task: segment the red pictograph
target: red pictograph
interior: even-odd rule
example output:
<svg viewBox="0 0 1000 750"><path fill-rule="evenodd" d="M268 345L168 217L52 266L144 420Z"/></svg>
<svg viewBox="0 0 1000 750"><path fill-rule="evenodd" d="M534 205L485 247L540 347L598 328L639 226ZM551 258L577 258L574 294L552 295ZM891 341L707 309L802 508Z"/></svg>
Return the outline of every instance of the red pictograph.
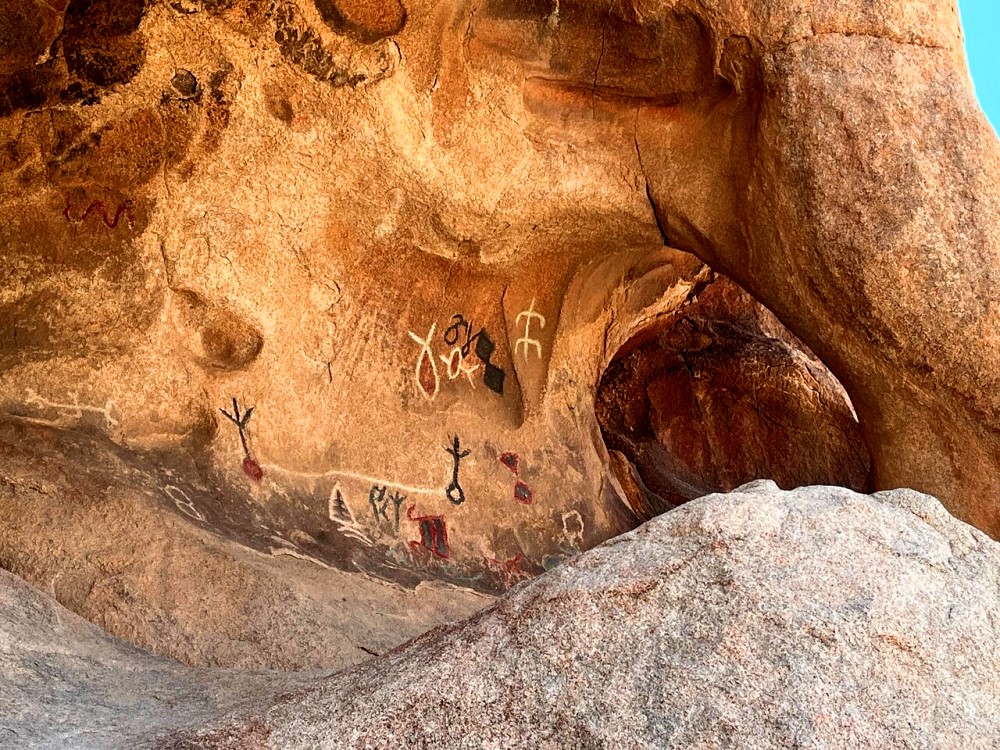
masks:
<svg viewBox="0 0 1000 750"><path fill-rule="evenodd" d="M257 461L248 456L243 459L242 466L244 473L253 480L259 482L263 479L264 475L263 469Z"/></svg>
<svg viewBox="0 0 1000 750"><path fill-rule="evenodd" d="M105 226L110 229L115 229L124 215L127 219L130 227L134 226L135 218L132 210L131 201L127 200L116 207L113 217L109 217L105 203L98 199L91 202L81 216L75 220L72 216L72 206L71 199L67 196L63 214L67 221L74 224L83 223L93 213L97 212Z"/></svg>
<svg viewBox="0 0 1000 750"><path fill-rule="evenodd" d="M484 557L487 568L498 575L503 582L505 588L509 588L520 580L525 580L531 577L529 573L521 569L520 565L524 558L523 553L518 553L516 556L507 560L500 560Z"/></svg>
<svg viewBox="0 0 1000 750"><path fill-rule="evenodd" d="M505 452L499 456L499 461L514 474L516 481L513 492L513 496L516 501L523 504L532 504L533 500L533 490L524 482L519 477L520 460L518 454L511 452Z"/></svg>
<svg viewBox="0 0 1000 750"><path fill-rule="evenodd" d="M411 521L418 523L421 537L420 541L410 541L409 546L414 553L423 554L427 552L441 559L449 559L451 555L447 532L447 527L443 516L434 516L430 515L414 516L413 512L416 506L410 505L407 510L407 518Z"/></svg>

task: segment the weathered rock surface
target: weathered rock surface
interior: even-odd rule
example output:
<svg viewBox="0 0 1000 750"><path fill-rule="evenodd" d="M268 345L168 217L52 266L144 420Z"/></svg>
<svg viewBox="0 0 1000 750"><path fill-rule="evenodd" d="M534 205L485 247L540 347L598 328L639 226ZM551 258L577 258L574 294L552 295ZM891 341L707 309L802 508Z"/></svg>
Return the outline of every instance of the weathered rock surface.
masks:
<svg viewBox="0 0 1000 750"><path fill-rule="evenodd" d="M289 674L185 668L170 660L157 658L102 631L11 574L0 570L0 747L12 749L43 748L74 750L137 746L143 736L155 731L212 720L218 711L258 704L262 708L284 692L307 685L308 678Z"/></svg>
<svg viewBox="0 0 1000 750"><path fill-rule="evenodd" d="M603 375L596 397L596 412L615 473L636 515L645 520L696 497L733 489L755 479L767 478L786 488L815 485L838 485L865 492L869 479L869 459L861 432L848 400L839 384L808 350L742 290L723 277L716 277L685 306L639 333L621 349Z"/></svg>
<svg viewBox="0 0 1000 750"><path fill-rule="evenodd" d="M787 492L760 481L731 493L698 499L514 589L497 604L459 625L432 631L392 653L326 678L245 678L236 710L223 717L233 698L217 673L166 666L107 638L5 575L0 583L11 604L0 610L4 649L0 698L17 702L19 714L2 713L0 726L57 747L57 736L76 737L74 747L238 748L366 748L428 747L887 748L994 747L999 742L1000 626L996 593L1000 584L1000 545L949 515L935 499L908 490L863 497L846 489L814 487ZM174 701L167 720L150 697L160 689ZM153 713L123 709L121 695L127 685L135 707L153 705ZM51 690L51 675L74 687L69 693ZM135 736L174 721L174 730ZM80 650L97 654L90 662L77 661ZM53 647L47 632L70 642ZM110 741L109 727L121 730L120 740ZM106 734L86 737L97 726ZM105 700L98 712L86 708Z"/></svg>
<svg viewBox="0 0 1000 750"><path fill-rule="evenodd" d="M630 473L642 462L605 446L595 412L596 387L621 348L695 297L713 266L762 302L828 366L850 395L872 460L871 486L930 490L960 517L1000 537L1000 305L996 304L1000 263L1000 147L971 96L954 4L925 0L709 0L488 2L329 0L0 0L0 411L52 427L91 430L129 455L151 454L174 478L173 510L268 555L267 526L288 554L415 579L465 581L496 593L634 526L649 513ZM194 628L181 586L198 586L193 573L170 586L146 573L171 566L93 550L102 517L77 510L81 536L73 538L55 509L38 499L45 512L0 526L6 563L54 589L70 606L126 635L179 656ZM823 404L790 422L801 444L833 448L782 481L854 481L853 423ZM268 607L240 606L190 653L200 662L239 660L238 632L272 633L284 596ZM706 446L683 446L668 427L656 434L685 458L693 487L729 486L743 478L705 462ZM723 418L758 418L716 391L739 375L721 360L701 363ZM745 440L737 463L770 473L772 444ZM784 359L767 387L772 394L808 384L807 374ZM316 642L292 647L285 664L303 664L323 651ZM141 584L142 596L89 583L105 576ZM249 588L218 572L202 577L226 591ZM147 612L167 613L160 646ZM149 554L171 558L168 532ZM59 536L68 534L75 552L61 553Z"/></svg>
<svg viewBox="0 0 1000 750"><path fill-rule="evenodd" d="M462 619L491 602L493 598L452 582L426 581L380 554L330 508L329 497L300 497L291 502L261 505L246 497L220 494L209 475L199 479L198 467L174 463L171 456L140 454L122 449L103 437L5 418L0 425L0 566L26 579L64 605L114 635L188 665L278 669L341 668L387 650L440 623ZM301 530L304 521L319 517L330 542L324 547Z"/></svg>
<svg viewBox="0 0 1000 750"><path fill-rule="evenodd" d="M660 222L671 244L690 251L735 280L769 308L828 365L850 394L872 456L874 488L912 487L936 495L958 516L1000 537L1000 391L995 386L1000 364L997 294L1000 259L1000 142L978 107L969 82L956 4L924 0L813 2L715 0L700 12L686 2L658 4L646 17L679 19L691 11L706 25L705 43L717 77L701 77L696 104L641 108L636 119L636 143Z"/></svg>
<svg viewBox="0 0 1000 750"><path fill-rule="evenodd" d="M535 747L760 747L992 747L1000 743L1000 722L994 709L1000 697L999 545L949 516L935 499L906 490L868 498L843 489L809 488L786 493L766 482L726 495L709 496L659 518L518 589L490 609L448 632L428 634L399 652L337 676L302 697L257 716L270 731L264 747L508 747L527 740Z"/></svg>

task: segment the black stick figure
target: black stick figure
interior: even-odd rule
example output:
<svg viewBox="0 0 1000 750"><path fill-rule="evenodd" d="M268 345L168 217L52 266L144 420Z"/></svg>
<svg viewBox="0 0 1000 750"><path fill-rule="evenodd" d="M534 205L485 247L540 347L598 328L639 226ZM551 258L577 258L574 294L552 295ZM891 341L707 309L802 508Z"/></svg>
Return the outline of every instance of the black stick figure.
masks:
<svg viewBox="0 0 1000 750"><path fill-rule="evenodd" d="M460 451L460 438L456 435L453 440L453 447L445 448L446 452L453 457L454 460L452 481L446 489L446 496L449 501L456 505L461 505L465 500L465 493L459 482L459 472L461 459L469 455L471 450Z"/></svg>
<svg viewBox="0 0 1000 750"><path fill-rule="evenodd" d="M238 427L241 442L246 458L250 458L250 453L246 436L246 429L250 419L254 411L254 407L250 407L241 417L237 399L233 396L233 407L235 413L231 414L224 409L219 410Z"/></svg>

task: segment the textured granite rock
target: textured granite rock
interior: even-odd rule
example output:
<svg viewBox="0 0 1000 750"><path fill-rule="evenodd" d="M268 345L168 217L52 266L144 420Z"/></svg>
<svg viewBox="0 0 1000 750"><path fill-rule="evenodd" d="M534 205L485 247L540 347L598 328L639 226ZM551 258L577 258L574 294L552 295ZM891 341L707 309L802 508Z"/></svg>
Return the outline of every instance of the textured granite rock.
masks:
<svg viewBox="0 0 1000 750"><path fill-rule="evenodd" d="M693 501L591 551L540 578L517 587L494 606L462 624L430 632L393 653L338 674L264 712L252 712L194 734L182 733L161 740L159 747L213 748L245 745L264 748L628 748L922 748L995 747L1000 741L1000 721L994 709L1000 699L1000 623L996 593L1000 584L1000 545L949 515L935 499L909 490L865 496L842 488L813 487L783 493L771 482L755 482L734 492Z"/></svg>
<svg viewBox="0 0 1000 750"><path fill-rule="evenodd" d="M926 0L809 2L716 0L699 12L693 3L660 3L639 15L679 19L690 11L706 26L705 44L717 78L702 77L700 106L647 107L636 116L636 146L668 242L696 254L761 300L832 369L851 397L872 456L874 488L912 487L938 496L953 513L995 536L1000 536L1000 429L997 275L1000 267L1000 142L978 106L969 82L956 4Z"/></svg>
<svg viewBox="0 0 1000 750"><path fill-rule="evenodd" d="M263 708L285 691L300 688L309 681L306 675L185 668L168 659L157 658L105 632L62 607L56 601L6 571L0 570L0 747L14 749L84 750L119 747L137 747L150 732L208 721L219 711L258 704Z"/></svg>
<svg viewBox="0 0 1000 750"><path fill-rule="evenodd" d="M1000 347L997 298L1000 147L972 98L954 3L925 0L709 0L487 2L330 0L0 0L0 411L48 427L92 432L133 455L154 452L182 492L165 506L178 520L262 551L271 526L277 548L349 569L358 543L401 576L455 581L496 593L634 526L644 516L628 455L608 453L595 413L595 390L616 355L696 298L713 266L762 302L831 369L851 396L871 458L874 488L909 486L934 493L958 516L1000 537ZM175 653L179 628L171 626L159 646L142 598L78 585L76 561L105 554L100 531L58 538L63 523L44 502L26 506L24 523L0 527L9 564L42 582L62 576L66 603L127 637ZM254 626L251 606L235 614L216 656L207 645L199 659L229 661L233 635L244 627L272 633L270 614ZM793 431L857 433L843 406ZM165 611L181 611L190 594L160 582L148 588ZM808 387L808 376L784 358L769 389ZM111 553L110 571L169 569L169 560L136 561ZM741 462L766 468L766 445L748 436ZM323 649L315 643L275 663L301 663ZM722 384L739 376L721 362L705 367ZM844 475L812 479L855 485L856 464ZM60 498L86 515L87 494ZM846 464L821 454L808 462L825 469ZM692 486L711 488L717 476L694 476ZM846 441L802 438L812 448Z"/></svg>

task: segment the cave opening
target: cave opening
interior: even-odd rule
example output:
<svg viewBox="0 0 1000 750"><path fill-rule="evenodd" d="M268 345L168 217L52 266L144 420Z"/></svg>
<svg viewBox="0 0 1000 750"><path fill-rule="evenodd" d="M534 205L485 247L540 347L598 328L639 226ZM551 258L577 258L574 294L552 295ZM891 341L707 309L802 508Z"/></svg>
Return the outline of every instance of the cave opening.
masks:
<svg viewBox="0 0 1000 750"><path fill-rule="evenodd" d="M711 281L675 311L654 317L618 348L599 380L595 402L598 423L620 493L640 523L706 494L729 491L755 479L771 479L784 489L810 485L840 485L864 493L869 485L870 457L848 394L824 364L765 308L728 278L714 273Z"/></svg>

